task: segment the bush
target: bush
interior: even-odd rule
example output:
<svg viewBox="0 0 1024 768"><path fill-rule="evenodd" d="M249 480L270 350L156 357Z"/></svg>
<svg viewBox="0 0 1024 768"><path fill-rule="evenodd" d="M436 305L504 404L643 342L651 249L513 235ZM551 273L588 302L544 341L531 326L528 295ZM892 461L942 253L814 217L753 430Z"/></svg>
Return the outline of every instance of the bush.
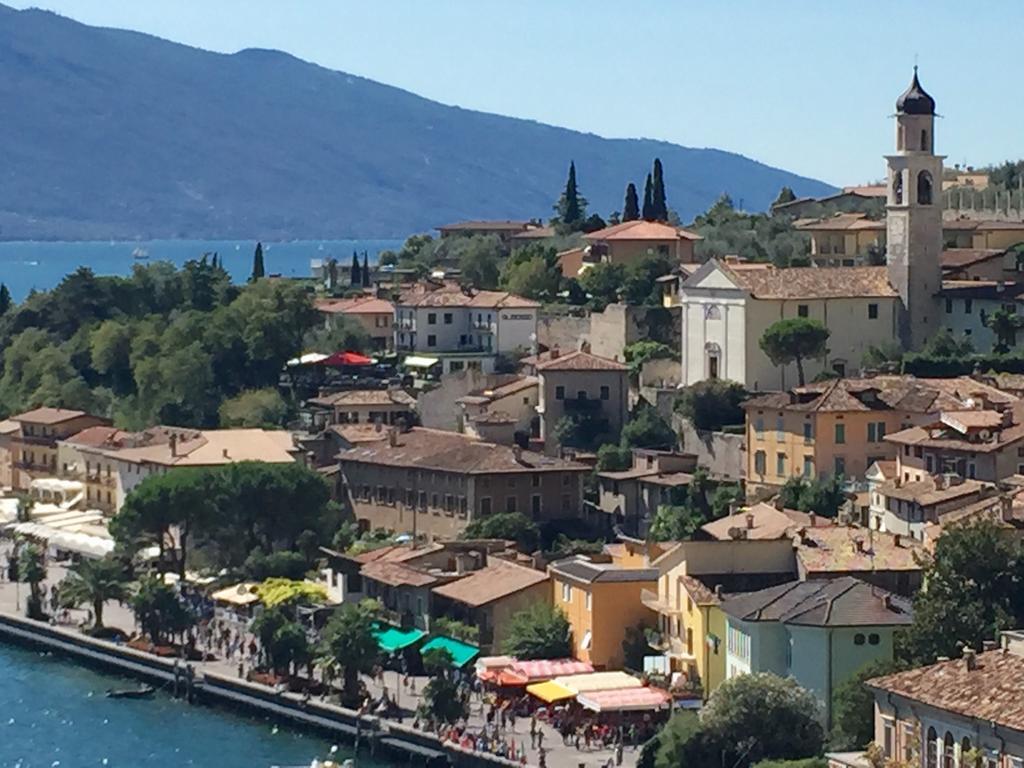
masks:
<svg viewBox="0 0 1024 768"><path fill-rule="evenodd" d="M742 424L745 420L745 413L740 404L748 397L747 391L739 383L718 379L709 379L686 387L680 393L676 401L675 410L692 423L696 429L708 431L720 430L727 425Z"/></svg>
<svg viewBox="0 0 1024 768"><path fill-rule="evenodd" d="M641 406L636 409L623 427L621 435L621 441L622 445L635 448L643 448L672 450L676 448L678 439L676 434L668 423L657 410L650 406Z"/></svg>
<svg viewBox="0 0 1024 768"><path fill-rule="evenodd" d="M556 607L538 602L531 607L512 616L504 643L503 652L521 660L565 658L571 656L571 627L564 613Z"/></svg>
<svg viewBox="0 0 1024 768"><path fill-rule="evenodd" d="M532 552L537 548L540 538L540 531L537 525L523 513L513 512L511 513L499 513L475 519L464 529L463 538L470 539L505 539L515 541L522 552Z"/></svg>
<svg viewBox="0 0 1024 768"><path fill-rule="evenodd" d="M597 452L597 461L596 468L600 471L623 471L629 469L632 465L632 451L627 447L615 444L607 444L602 446Z"/></svg>

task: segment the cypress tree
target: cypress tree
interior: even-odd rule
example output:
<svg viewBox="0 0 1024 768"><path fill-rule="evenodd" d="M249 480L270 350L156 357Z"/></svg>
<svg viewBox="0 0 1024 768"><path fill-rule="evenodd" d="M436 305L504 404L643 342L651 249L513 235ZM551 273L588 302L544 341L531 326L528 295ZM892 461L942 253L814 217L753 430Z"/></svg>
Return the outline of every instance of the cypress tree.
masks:
<svg viewBox="0 0 1024 768"><path fill-rule="evenodd" d="M624 207L622 214L622 220L623 222L636 220L640 218L639 202L636 187L631 181L626 188Z"/></svg>
<svg viewBox="0 0 1024 768"><path fill-rule="evenodd" d="M0 283L0 316L4 315L10 308L13 302L8 288L5 283Z"/></svg>
<svg viewBox="0 0 1024 768"><path fill-rule="evenodd" d="M363 287L370 287L371 283L370 276L370 272L368 264L368 254L364 250L364 257L362 269L361 281Z"/></svg>
<svg viewBox="0 0 1024 768"><path fill-rule="evenodd" d="M654 159L653 173L652 210L654 220L664 222L668 220L668 213L662 163L658 157Z"/></svg>
<svg viewBox="0 0 1024 768"><path fill-rule="evenodd" d="M357 252L354 249L352 257L352 262L350 270L350 285L354 287L355 286L361 285L362 281L361 270Z"/></svg>
<svg viewBox="0 0 1024 768"><path fill-rule="evenodd" d="M645 192L642 210L642 218L647 221L654 221L653 194L653 183L652 176L649 172L647 176L645 186Z"/></svg>
<svg viewBox="0 0 1024 768"><path fill-rule="evenodd" d="M574 161L571 161L570 166L569 173L563 198L564 204L561 212L562 224L568 226L574 226L582 222L583 216L579 200Z"/></svg>
<svg viewBox="0 0 1024 768"><path fill-rule="evenodd" d="M251 279L251 281L254 281L265 276L263 249L262 243L258 242L255 249Z"/></svg>

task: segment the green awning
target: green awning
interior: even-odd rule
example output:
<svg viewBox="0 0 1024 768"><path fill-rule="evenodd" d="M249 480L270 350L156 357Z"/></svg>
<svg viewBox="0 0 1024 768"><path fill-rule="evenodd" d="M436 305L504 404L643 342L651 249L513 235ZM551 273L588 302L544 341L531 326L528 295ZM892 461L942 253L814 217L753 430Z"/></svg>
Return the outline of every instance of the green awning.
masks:
<svg viewBox="0 0 1024 768"><path fill-rule="evenodd" d="M479 653L479 648L458 640L444 636L438 636L431 639L420 648L421 655L425 652L437 648L445 649L452 657L455 666L460 668L474 659Z"/></svg>
<svg viewBox="0 0 1024 768"><path fill-rule="evenodd" d="M415 629L405 630L394 627L388 626L383 628L378 628L375 633L377 638L379 647L384 651L389 653L401 650L414 644L427 635L427 633L421 630Z"/></svg>

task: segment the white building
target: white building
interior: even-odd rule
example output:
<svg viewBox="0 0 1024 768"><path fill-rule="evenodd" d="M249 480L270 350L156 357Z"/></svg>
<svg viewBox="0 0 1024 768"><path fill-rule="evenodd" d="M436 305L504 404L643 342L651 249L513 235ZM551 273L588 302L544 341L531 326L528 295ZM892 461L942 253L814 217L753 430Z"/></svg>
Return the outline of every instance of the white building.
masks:
<svg viewBox="0 0 1024 768"><path fill-rule="evenodd" d="M454 284L446 283L442 285L419 284L403 294L395 305L395 347L401 353L438 361L444 374L470 367L492 373L496 356L500 354L529 353L535 349L539 303L506 292L465 290Z"/></svg>

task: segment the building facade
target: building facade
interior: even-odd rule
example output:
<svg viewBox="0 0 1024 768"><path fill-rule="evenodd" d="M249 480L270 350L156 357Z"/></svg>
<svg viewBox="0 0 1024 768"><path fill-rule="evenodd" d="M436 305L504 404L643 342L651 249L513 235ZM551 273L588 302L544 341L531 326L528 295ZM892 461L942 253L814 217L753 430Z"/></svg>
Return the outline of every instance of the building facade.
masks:
<svg viewBox="0 0 1024 768"><path fill-rule="evenodd" d="M694 250L695 244L704 238L694 232L664 223L647 221L640 219L611 226L584 235L584 239L589 245L589 256L591 260L623 265L631 264L647 256L667 256L674 262L692 263L696 261Z"/></svg>
<svg viewBox="0 0 1024 768"><path fill-rule="evenodd" d="M58 442L90 427L110 424L109 420L80 411L58 408L43 407L12 416L10 420L17 424L17 429L9 433L8 442L11 459L11 484L15 490L27 491L32 479L58 476L60 471L58 459Z"/></svg>

